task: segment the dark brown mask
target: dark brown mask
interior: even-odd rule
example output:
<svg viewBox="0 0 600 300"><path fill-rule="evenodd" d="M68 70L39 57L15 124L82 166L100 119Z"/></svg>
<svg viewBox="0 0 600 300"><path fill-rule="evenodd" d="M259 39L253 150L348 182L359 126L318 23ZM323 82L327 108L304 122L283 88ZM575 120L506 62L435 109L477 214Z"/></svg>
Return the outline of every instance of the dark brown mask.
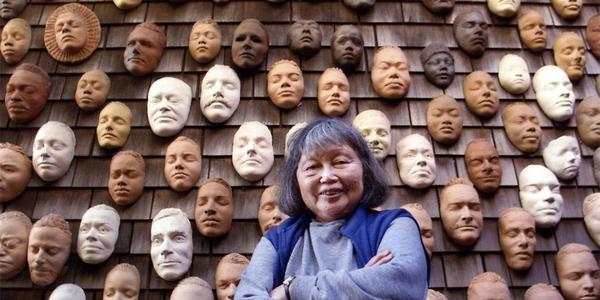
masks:
<svg viewBox="0 0 600 300"><path fill-rule="evenodd" d="M466 52L469 56L476 57L482 56L488 45L488 35L487 31L488 25L482 14L476 10L459 14L454 21L453 29L455 40L462 50Z"/></svg>
<svg viewBox="0 0 600 300"><path fill-rule="evenodd" d="M363 54L363 44L364 44L361 32L358 28L352 25L343 25L338 27L331 39L332 54L335 65L343 69L348 70L353 69L359 65Z"/></svg>
<svg viewBox="0 0 600 300"><path fill-rule="evenodd" d="M6 86L5 103L9 118L16 123L26 123L36 118L41 112L45 106L50 92L51 82L46 72L38 66L28 63L24 63L17 68L10 78Z"/></svg>

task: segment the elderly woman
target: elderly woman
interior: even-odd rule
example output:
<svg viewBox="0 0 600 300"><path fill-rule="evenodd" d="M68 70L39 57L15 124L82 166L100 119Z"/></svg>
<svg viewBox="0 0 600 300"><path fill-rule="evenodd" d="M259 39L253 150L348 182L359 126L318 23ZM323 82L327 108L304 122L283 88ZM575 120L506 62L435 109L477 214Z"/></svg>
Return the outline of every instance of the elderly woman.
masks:
<svg viewBox="0 0 600 300"><path fill-rule="evenodd" d="M401 209L378 212L370 208L380 205L386 199L387 191L385 172L373 156L360 133L340 119L326 119L313 122L293 136L290 142L290 152L283 168L280 197L280 209L291 217L278 226L270 229L257 245L249 265L242 275L235 299L424 299L427 293L429 272L428 256L422 243L417 223L407 211Z"/></svg>

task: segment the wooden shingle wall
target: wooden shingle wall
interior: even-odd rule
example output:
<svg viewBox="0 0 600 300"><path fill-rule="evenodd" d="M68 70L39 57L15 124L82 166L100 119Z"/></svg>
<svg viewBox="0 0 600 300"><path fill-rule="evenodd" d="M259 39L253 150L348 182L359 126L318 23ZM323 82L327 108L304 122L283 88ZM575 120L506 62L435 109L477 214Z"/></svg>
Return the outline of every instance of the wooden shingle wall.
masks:
<svg viewBox="0 0 600 300"><path fill-rule="evenodd" d="M482 121L466 110L462 89L463 78L475 69L490 72L497 82L498 62L504 54L512 53L525 57L532 75L541 66L554 63L551 45L561 31L574 31L584 37L586 20L599 12L600 4L597 0L585 0L581 16L572 23L565 22L553 11L548 0L523 0L521 9L534 9L542 12L549 32L547 48L541 55L524 50L519 39L515 17L506 21L490 15L484 0L458 1L452 13L445 17L434 16L417 0L395 1L379 0L371 11L359 15L338 1L292 1L276 4L263 1L240 0L221 5L205 0L190 1L174 6L164 1L145 1L132 11L121 11L109 0L79 0L97 14L102 26L102 38L99 47L90 58L79 64L68 65L55 62L44 49L43 34L46 19L58 6L71 1L55 0L30 0L21 16L32 24L33 34L32 48L23 61L39 65L50 74L53 84L50 100L41 115L29 124L19 125L10 122L2 99L0 107L0 141L19 144L31 155L33 138L38 128L48 120L62 121L74 128L77 138L76 156L67 174L56 183L48 184L34 176L24 194L14 201L0 205L0 211L19 210L36 220L49 213L58 213L70 222L75 241L80 219L87 208L100 203L115 206L107 192L109 161L113 153L100 148L96 140L95 132L99 111L88 113L79 110L74 101L75 88L80 75L93 68L103 69L113 81L108 100L124 101L133 111L132 131L125 148L139 151L146 160L146 182L143 197L134 205L127 208L117 207L122 219L118 243L114 253L108 261L98 266L84 265L73 249L66 271L55 284L70 282L83 286L89 299L101 299L103 282L106 272L120 261L136 265L142 275L142 299L167 299L175 284L161 280L153 270L149 255L151 218L163 207L180 207L192 220L196 189L182 195L169 189L163 177L164 154L167 146L175 137L163 138L154 135L147 124L146 95L152 82L166 75L180 78L192 86L194 98L186 127L180 134L191 137L202 145L202 180L222 176L233 186L235 206L233 229L223 240L210 240L201 236L194 228L194 260L189 274L203 278L214 286L214 270L219 259L230 251L250 255L261 236L256 217L261 190L277 181L277 172L283 163L284 136L293 124L321 117L316 101L316 85L320 73L332 64L329 42L336 26L354 23L361 28L365 42L365 54L359 67L349 74L352 102L350 111L343 117L349 121L360 111L373 108L385 111L392 123L393 146L403 136L416 132L427 135L425 119L426 105L432 97L445 93L457 99L464 113L464 128L460 141L449 147L434 143L438 173L434 186L423 191L413 190L401 184L396 164L394 146L384 163L390 177L393 192L384 207L397 207L408 202L421 202L434 220L435 250L432 260L431 287L444 293L451 299L465 299L467 286L472 277L481 271L495 271L506 279L516 299L520 299L527 287L538 282L558 283L554 267L554 255L561 246L572 241L589 245L598 254L598 248L588 236L583 222L582 203L585 196L598 190L592 167L592 149L582 144L583 162L576 180L562 183L565 211L562 220L554 232L539 234L533 267L527 274L510 271L504 262L497 238L497 216L505 208L519 205L517 175L527 164L542 163L541 151L550 140L564 134L577 136L574 118L564 124L557 124L547 119L538 107L532 88L523 96L513 96L499 88L501 102L500 111L511 102L525 100L539 115L543 133L542 146L534 155L524 155L511 145L504 132L500 113L490 120ZM463 156L467 143L478 136L493 140L501 156L503 175L500 189L495 195L482 197L484 228L481 239L471 251L463 252L453 245L444 234L439 215L438 196L442 186L454 176L467 177ZM270 36L270 47L266 62L253 73L240 75L242 83L240 107L230 120L222 125L212 125L202 116L199 105L200 83L207 70L215 63L232 65L230 45L233 31L240 21L250 17L259 19L265 24ZM246 182L234 172L230 156L233 135L241 123L256 119L268 125L274 136L275 162L273 170L262 180L256 183ZM376 47L389 44L400 45L409 57L412 86L407 96L399 101L382 100L372 90L368 73ZM167 36L167 48L158 69L149 76L138 78L128 74L122 63L127 34L142 21L153 22L164 28ZM304 74L306 88L302 106L290 111L278 110L266 96L266 69L272 62L289 57L299 62ZM477 9L489 20L489 45L483 57L472 60L458 48L452 34L452 22L458 13ZM211 17L220 24L223 32L223 48L215 61L207 65L198 65L189 55L187 47L188 36L194 21ZM419 58L420 51L433 41L446 43L455 55L457 76L446 90L440 90L426 80ZM302 61L288 50L286 38L287 28L295 19L313 19L320 23L323 33L322 49L313 57ZM0 299L44 299L56 285L44 289L33 287L26 271L13 280L0 282ZM595 78L600 71L598 60L588 51L585 75L574 87L578 101L587 96L596 95ZM4 98L6 82L15 68L1 61L0 66L0 95Z"/></svg>

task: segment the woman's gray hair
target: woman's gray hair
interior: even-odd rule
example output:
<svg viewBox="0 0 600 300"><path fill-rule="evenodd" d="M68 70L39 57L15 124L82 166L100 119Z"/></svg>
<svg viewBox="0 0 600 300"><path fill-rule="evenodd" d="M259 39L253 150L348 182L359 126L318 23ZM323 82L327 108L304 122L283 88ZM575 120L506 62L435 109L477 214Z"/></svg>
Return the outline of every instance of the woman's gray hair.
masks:
<svg viewBox="0 0 600 300"><path fill-rule="evenodd" d="M327 118L313 121L304 128L294 133L289 142L289 151L282 169L280 179L280 208L283 212L292 217L298 217L310 212L302 199L296 174L301 156L331 145L346 145L355 151L361 162L363 169L363 185L364 189L360 204L369 207L376 207L385 201L388 193L388 189L386 172L371 152L366 142L358 131L341 119L335 118Z"/></svg>

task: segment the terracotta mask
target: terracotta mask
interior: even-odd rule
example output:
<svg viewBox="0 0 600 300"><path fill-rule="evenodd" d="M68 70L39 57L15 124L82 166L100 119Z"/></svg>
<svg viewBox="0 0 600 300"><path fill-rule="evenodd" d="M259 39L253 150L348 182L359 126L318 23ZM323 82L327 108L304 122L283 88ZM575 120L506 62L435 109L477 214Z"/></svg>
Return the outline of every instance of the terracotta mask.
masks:
<svg viewBox="0 0 600 300"><path fill-rule="evenodd" d="M463 247L471 247L477 242L481 234L483 227L483 220L480 201L476 190L459 177L450 181L442 190L440 197L440 213L444 229L449 238L456 244Z"/></svg>
<svg viewBox="0 0 600 300"><path fill-rule="evenodd" d="M48 300L86 300L86 296L83 289L77 285L69 283L65 283L60 285L53 291Z"/></svg>
<svg viewBox="0 0 600 300"><path fill-rule="evenodd" d="M210 284L198 277L189 277L180 281L172 292L169 300L214 300L214 298Z"/></svg>
<svg viewBox="0 0 600 300"><path fill-rule="evenodd" d="M359 11L363 11L367 10L371 8L375 5L376 0L343 0L344 4L349 7L353 9L355 9Z"/></svg>
<svg viewBox="0 0 600 300"><path fill-rule="evenodd" d="M487 0L487 5L490 12L495 15L501 17L505 18L509 18L515 15L520 6L521 2L520 0Z"/></svg>
<svg viewBox="0 0 600 300"><path fill-rule="evenodd" d="M142 3L142 0L113 0L113 2L117 8L121 9L122 10L129 10L134 8L138 6Z"/></svg>
<svg viewBox="0 0 600 300"><path fill-rule="evenodd" d="M28 217L24 214L18 211L9 211L0 214L0 249L2 264L0 264L0 279L4 280L9 279L14 277L22 271L26 265L27 261L27 253L29 236L32 225Z"/></svg>
<svg viewBox="0 0 600 300"><path fill-rule="evenodd" d="M279 190L278 186L274 185L269 187L264 190L261 196L259 204L258 216L258 220L262 233L265 234L267 230L275 227L285 220L290 217L280 211L279 206Z"/></svg>
<svg viewBox="0 0 600 300"><path fill-rule="evenodd" d="M79 229L77 244L77 252L83 262L90 264L97 264L106 261L113 252L116 244L119 233L120 217L117 211L113 208L104 204L100 204L92 207L87 210L82 217Z"/></svg>
<svg viewBox="0 0 600 300"><path fill-rule="evenodd" d="M447 297L443 294L434 290L430 289L428 291L426 300L447 300Z"/></svg>
<svg viewBox="0 0 600 300"><path fill-rule="evenodd" d="M563 199L560 193L560 185L555 175L548 169L540 165L534 165L532 164L523 169L519 175L519 195L522 207L534 216L537 228L552 228L556 226L560 220L563 212Z"/></svg>
<svg viewBox="0 0 600 300"><path fill-rule="evenodd" d="M213 60L219 53L221 49L222 39L222 34L219 25L211 19L196 21L190 33L188 45L189 51L193 59L202 64L205 64Z"/></svg>
<svg viewBox="0 0 600 300"><path fill-rule="evenodd" d="M588 246L582 244L570 243L563 246L556 255L555 262L556 270L558 279L563 296L566 300L587 299L598 299L600 296L600 269L592 252Z"/></svg>
<svg viewBox="0 0 600 300"><path fill-rule="evenodd" d="M30 122L40 114L44 108L50 93L51 85L50 77L43 69L35 65L27 63L23 63L17 67L11 76L6 86L5 103L8 114L11 121L21 124Z"/></svg>
<svg viewBox="0 0 600 300"><path fill-rule="evenodd" d="M504 257L505 261L509 268L519 271L526 271L532 266L536 242L535 220L531 214L522 208L513 207L505 210L500 214L498 221L498 227L499 241Z"/></svg>
<svg viewBox="0 0 600 300"><path fill-rule="evenodd" d="M138 300L140 289L140 276L139 272L135 266L125 263L120 263L111 269L107 275L104 284L103 300Z"/></svg>
<svg viewBox="0 0 600 300"><path fill-rule="evenodd" d="M534 153L539 147L542 132L539 124L539 120L534 110L524 103L519 103L518 102L506 106L502 114L502 118L506 134L510 142L520 151L526 153Z"/></svg>
<svg viewBox="0 0 600 300"><path fill-rule="evenodd" d="M136 152L128 150L130 151L122 151L113 156L110 165L110 170L108 186L109 192L113 201L119 205L123 205L125 206L133 204L141 196L144 187L145 171L145 164L141 155Z"/></svg>
<svg viewBox="0 0 600 300"><path fill-rule="evenodd" d="M4 26L2 30L0 45L0 52L7 64L15 64L21 61L28 51L30 47L32 38L31 28L29 24L26 20L19 18L14 18L7 22Z"/></svg>
<svg viewBox="0 0 600 300"><path fill-rule="evenodd" d="M166 137L175 135L181 131L187 122L190 109L192 93L191 87L186 83L179 79L171 77L163 77L152 84L149 90L148 94L147 113L150 126L154 134L162 137Z"/></svg>
<svg viewBox="0 0 600 300"><path fill-rule="evenodd" d="M371 79L373 88L378 95L387 99L398 99L404 97L408 92L410 87L411 81L409 73L409 63L404 53L399 47L393 46L385 46L378 49L375 54L373 60L373 64L371 72Z"/></svg>
<svg viewBox="0 0 600 300"><path fill-rule="evenodd" d="M291 109L296 107L299 105L304 93L304 78L301 70L295 62L290 60L281 60L271 65L271 66L267 76L267 92L274 105L283 109Z"/></svg>
<svg viewBox="0 0 600 300"><path fill-rule="evenodd" d="M576 19L579 15L582 9L582 0L551 0L552 6L555 12L561 17L566 20L572 20Z"/></svg>
<svg viewBox="0 0 600 300"><path fill-rule="evenodd" d="M487 300L491 299L498 300L512 300L512 296L505 280L497 274L493 272L485 272L477 275L472 279L468 287L467 294L467 300Z"/></svg>
<svg viewBox="0 0 600 300"><path fill-rule="evenodd" d="M331 38L331 47L333 60L336 66L343 69L348 70L356 68L360 64L363 53L363 46L364 44L362 34L356 26L350 25L342 25L337 28Z"/></svg>
<svg viewBox="0 0 600 300"><path fill-rule="evenodd" d="M9 1L4 1L0 2L0 17L6 20L12 19L18 16L24 9L26 5L26 0L7 0Z"/></svg>
<svg viewBox="0 0 600 300"><path fill-rule="evenodd" d="M35 137L33 147L33 167L35 171L41 179L47 182L53 182L64 176L68 171L74 157L76 142L74 133L69 126L61 122L55 121L49 121L42 126L38 131Z"/></svg>
<svg viewBox="0 0 600 300"><path fill-rule="evenodd" d="M587 41L590 46L592 52L596 57L600 57L600 14L597 14L589 19L587 24L586 31L586 37Z"/></svg>
<svg viewBox="0 0 600 300"><path fill-rule="evenodd" d="M151 248L150 252L153 266L159 277L170 281L179 279L187 273L191 265L193 254L192 230L190 222L185 213L177 208L164 208L153 219L151 229Z"/></svg>
<svg viewBox="0 0 600 300"><path fill-rule="evenodd" d="M105 102L109 92L111 84L109 77L101 70L96 69L86 72L79 80L75 94L75 100L80 109L87 111L93 111L101 107Z"/></svg>
<svg viewBox="0 0 600 300"><path fill-rule="evenodd" d="M307 123L305 122L299 122L301 123L297 123L289 129L290 130L286 133L285 140L285 155L287 156L289 148L288 145L289 145L291 141L290 140L296 133L307 126Z"/></svg>
<svg viewBox="0 0 600 300"><path fill-rule="evenodd" d="M132 74L136 76L144 76L153 72L158 66L162 57L166 42L166 38L161 28L151 23L141 23L129 34L126 47L124 54L124 64L127 70Z"/></svg>
<svg viewBox="0 0 600 300"><path fill-rule="evenodd" d="M385 114L378 110L367 110L358 114L354 119L352 124L354 128L358 130L368 144L369 148L376 159L382 161L388 156L391 143L391 123Z"/></svg>
<svg viewBox="0 0 600 300"><path fill-rule="evenodd" d="M427 125L428 131L432 138L436 141L443 144L453 144L458 140L462 131L463 123L463 119L461 110L456 101L451 97L447 95L441 95L432 99L427 106Z"/></svg>
<svg viewBox="0 0 600 300"><path fill-rule="evenodd" d="M581 155L578 143L576 138L571 136L562 136L549 142L543 152L544 164L559 178L565 180L570 180L576 177L578 173L579 167L581 164Z"/></svg>
<svg viewBox="0 0 600 300"><path fill-rule="evenodd" d="M337 117L346 113L350 106L350 89L348 79L341 69L335 68L327 68L321 75L318 82L318 89L317 94L318 106L322 113L330 117Z"/></svg>
<svg viewBox="0 0 600 300"><path fill-rule="evenodd" d="M129 108L124 103L117 101L111 102L103 108L100 114L96 131L98 142L101 147L109 149L115 149L123 147L127 142L131 127L132 118L132 114Z"/></svg>
<svg viewBox="0 0 600 300"><path fill-rule="evenodd" d="M441 15L445 15L451 12L455 4L455 0L422 0L423 5L431 12L434 14Z"/></svg>
<svg viewBox="0 0 600 300"><path fill-rule="evenodd" d="M195 214L195 220L197 228L201 235L212 238L216 237L220 237L228 233L231 228L234 207L231 188L224 180L220 179L210 179L206 181L199 187L196 201Z"/></svg>
<svg viewBox="0 0 600 300"><path fill-rule="evenodd" d="M564 299L558 290L552 285L544 283L538 283L533 285L527 289L524 295L524 300L564 300Z"/></svg>
<svg viewBox="0 0 600 300"><path fill-rule="evenodd" d="M415 189L420 189L428 187L432 184L436 177L436 167L433 149L431 144L426 138L419 134L412 134L400 140L396 145L396 149L397 163L400 177L403 183Z"/></svg>
<svg viewBox="0 0 600 300"><path fill-rule="evenodd" d="M499 155L494 145L487 140L483 139L475 139L467 145L465 153L465 163L467 168L467 172L470 180L478 191L485 193L492 193L498 190L502 176L502 168L500 164L500 160Z"/></svg>
<svg viewBox="0 0 600 300"><path fill-rule="evenodd" d="M301 19L294 22L288 29L288 37L290 50L301 56L308 57L317 53L320 49L322 37L322 32L318 23L313 20L307 20Z"/></svg>
<svg viewBox="0 0 600 300"><path fill-rule="evenodd" d="M498 78L501 86L509 93L517 95L525 93L528 90L531 83L531 79L527 64L524 59L519 56L512 54L508 54L503 56L499 64Z"/></svg>
<svg viewBox="0 0 600 300"><path fill-rule="evenodd" d="M202 163L200 146L190 138L183 136L178 136L168 147L165 154L164 175L167 182L172 189L179 192L184 192L189 190L194 187L200 176Z"/></svg>
<svg viewBox="0 0 600 300"><path fill-rule="evenodd" d="M261 22L255 19L246 19L240 23L233 33L233 39L231 47L231 50L233 62L236 66L242 69L252 69L256 68L263 63L269 48L269 39L267 31Z"/></svg>
<svg viewBox="0 0 600 300"><path fill-rule="evenodd" d="M238 108L240 100L240 89L241 85L240 80L235 71L228 66L222 65L215 65L209 69L202 80L201 89L201 95L200 104L202 113L211 123L222 123L228 120Z"/></svg>
<svg viewBox="0 0 600 300"><path fill-rule="evenodd" d="M18 197L26 188L31 177L32 164L23 149L19 146L8 143L0 143L0 203L10 201Z"/></svg>
<svg viewBox="0 0 600 300"><path fill-rule="evenodd" d="M431 43L420 53L420 58L427 80L442 89L448 87L453 81L455 73L454 59L449 49L444 45L440 43Z"/></svg>
<svg viewBox="0 0 600 300"><path fill-rule="evenodd" d="M465 12L458 15L454 21L453 28L454 36L458 45L464 51L470 56L475 57L481 57L488 45L488 34L487 32L488 26L487 22L483 16L479 11L475 10L476 11Z"/></svg>
<svg viewBox="0 0 600 300"><path fill-rule="evenodd" d="M465 79L463 83L463 91L467 108L474 114L481 117L486 118L494 116L498 109L500 103L496 84L492 77L487 73L483 71L473 71Z"/></svg>
<svg viewBox="0 0 600 300"><path fill-rule="evenodd" d="M537 52L544 50L546 46L547 36L547 31L544 19L542 15L536 11L530 10L522 14L518 19L518 24L519 34L522 42L524 46L532 51Z"/></svg>
<svg viewBox="0 0 600 300"><path fill-rule="evenodd" d="M593 158L593 162L594 176L599 186L600 186L600 147L594 151Z"/></svg>
<svg viewBox="0 0 600 300"><path fill-rule="evenodd" d="M237 173L244 179L251 182L255 182L261 179L270 171L274 161L274 155L272 141L272 136L267 126L256 121L244 122L236 132L233 139L232 158L233 165Z"/></svg>
<svg viewBox="0 0 600 300"><path fill-rule="evenodd" d="M218 300L224 300L233 299L236 288L240 280L241 275L249 263L248 259L237 253L231 253L222 258L217 266L215 274L215 281L217 297Z"/></svg>
<svg viewBox="0 0 600 300"><path fill-rule="evenodd" d="M590 96L584 98L578 105L576 111L576 120L579 136L584 143L592 148L596 148L600 146L600 97L594 96Z"/></svg>
<svg viewBox="0 0 600 300"><path fill-rule="evenodd" d="M585 197L583 204L583 209L584 221L589 235L596 244L600 246L600 193L593 193Z"/></svg>
<svg viewBox="0 0 600 300"><path fill-rule="evenodd" d="M585 55L586 51L585 45L580 35L574 32L563 32L554 42L553 47L554 59L557 66L566 72L570 80L575 81L579 80L583 75L583 71L585 67L586 59Z"/></svg>
<svg viewBox="0 0 600 300"><path fill-rule="evenodd" d="M552 65L547 65L537 70L533 79L533 86L536 93L536 98L539 105L543 112L552 120L559 122L569 120L573 114L575 102L575 95L573 91L573 86L566 73L558 67Z"/></svg>
<svg viewBox="0 0 600 300"><path fill-rule="evenodd" d="M34 224L30 232L27 259L29 267L31 281L37 286L44 287L49 285L56 281L69 257L70 252L72 235L68 224L61 216L54 214L50 214L43 217Z"/></svg>
<svg viewBox="0 0 600 300"><path fill-rule="evenodd" d="M434 239L432 225L433 227L432 220L428 213L422 205L418 203L411 203L401 206L405 209L410 212L419 225L420 230L421 238L429 257L431 257L434 249Z"/></svg>

